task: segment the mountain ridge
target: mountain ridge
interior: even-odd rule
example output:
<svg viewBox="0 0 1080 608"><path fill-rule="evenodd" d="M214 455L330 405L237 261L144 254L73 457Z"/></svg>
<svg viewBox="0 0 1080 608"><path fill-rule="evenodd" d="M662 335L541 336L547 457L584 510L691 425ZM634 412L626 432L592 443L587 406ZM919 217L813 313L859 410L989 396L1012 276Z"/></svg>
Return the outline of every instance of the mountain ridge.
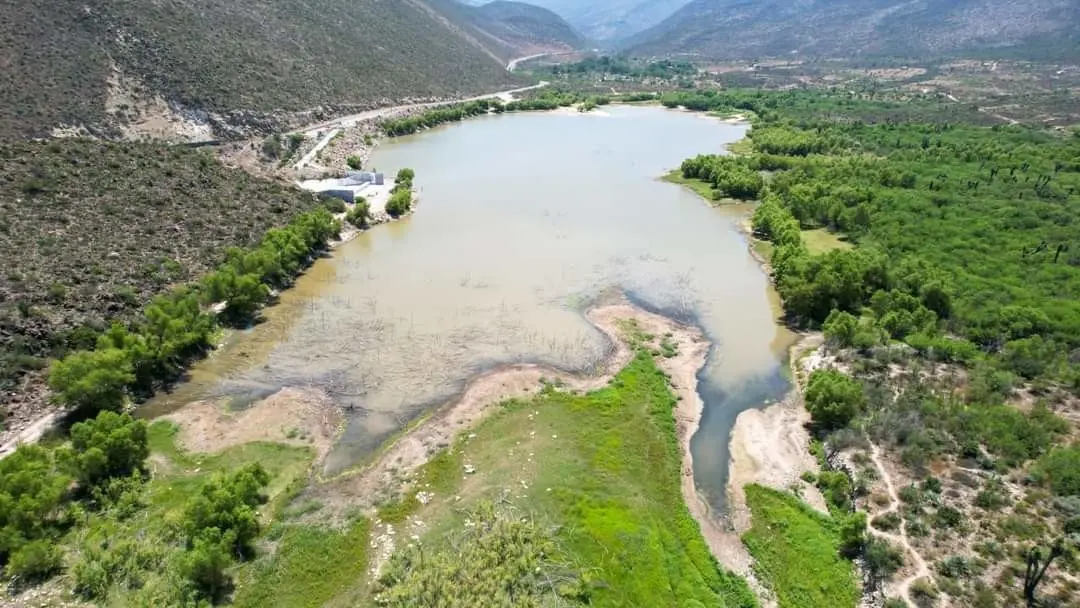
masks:
<svg viewBox="0 0 1080 608"><path fill-rule="evenodd" d="M693 0L663 22L626 41L620 48L634 55L694 54L716 59L750 59L763 56L932 56L963 54L1014 54L1022 56L1080 56L1080 0L807 0L754 2L750 0Z"/></svg>

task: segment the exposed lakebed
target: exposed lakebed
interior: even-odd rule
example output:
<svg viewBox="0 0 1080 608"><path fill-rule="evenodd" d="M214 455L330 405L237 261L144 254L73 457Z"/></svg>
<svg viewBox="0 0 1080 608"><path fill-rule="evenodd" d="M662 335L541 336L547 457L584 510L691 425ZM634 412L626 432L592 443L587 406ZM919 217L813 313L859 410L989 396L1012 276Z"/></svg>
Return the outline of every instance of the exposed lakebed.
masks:
<svg viewBox="0 0 1080 608"><path fill-rule="evenodd" d="M656 179L690 155L717 151L744 136L747 128L695 114L643 107L612 107L596 113L557 112L486 117L387 142L372 156L372 168L390 173L407 166L416 170L421 203L414 217L367 231L312 267L254 329L234 335L226 346L193 369L190 380L154 403L150 411L181 407L187 402L212 397L231 397L238 406L287 386L322 388L347 411L347 427L326 462L331 472L356 463L410 421L460 392L471 376L508 363L537 362L569 370L588 370L601 360L611 344L582 314L587 304L612 291L624 291L640 305L700 326L714 344L698 385L706 407L692 446L697 484L713 506L722 505L727 476L729 432L739 411L779 397L788 387L781 374L787 336L774 320L767 277L750 254L739 228L746 211L709 207L691 192Z"/></svg>

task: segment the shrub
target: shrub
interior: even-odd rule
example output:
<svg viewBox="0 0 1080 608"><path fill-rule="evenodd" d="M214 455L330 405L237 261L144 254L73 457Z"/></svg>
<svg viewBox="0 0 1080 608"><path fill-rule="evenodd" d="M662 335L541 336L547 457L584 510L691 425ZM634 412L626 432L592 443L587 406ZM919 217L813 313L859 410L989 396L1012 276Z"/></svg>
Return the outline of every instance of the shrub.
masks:
<svg viewBox="0 0 1080 608"><path fill-rule="evenodd" d="M398 172L395 178L395 184L407 184L411 187L412 182L415 178L415 171L410 168L401 168Z"/></svg>
<svg viewBox="0 0 1080 608"><path fill-rule="evenodd" d="M948 506L942 506L937 511L935 515L935 521L939 526L947 528L954 528L959 526L963 519L962 513L956 509Z"/></svg>
<svg viewBox="0 0 1080 608"><path fill-rule="evenodd" d="M903 553L886 541L876 538L872 538L867 541L863 554L866 566L872 576L877 579L888 580L904 565Z"/></svg>
<svg viewBox="0 0 1080 608"><path fill-rule="evenodd" d="M103 411L94 419L73 425L70 432L72 448L69 458L78 478L83 484L96 485L109 478L126 476L141 469L149 453L146 422L135 420L129 415Z"/></svg>
<svg viewBox="0 0 1080 608"><path fill-rule="evenodd" d="M345 213L347 209L346 203L340 198L329 196L320 197L320 202L324 208L325 208L330 212L336 214Z"/></svg>
<svg viewBox="0 0 1080 608"><path fill-rule="evenodd" d="M851 510L852 482L844 471L822 471L817 478L817 485L827 502L831 511L845 513Z"/></svg>
<svg viewBox="0 0 1080 608"><path fill-rule="evenodd" d="M49 373L49 384L58 403L74 409L92 412L121 409L125 401L126 388L136 380L131 358L127 352L113 347L99 350L76 352L54 363Z"/></svg>
<svg viewBox="0 0 1080 608"><path fill-rule="evenodd" d="M850 377L836 370L816 370L811 374L805 393L806 404L815 425L821 430L830 431L845 427L859 414L865 404L865 398L861 385Z"/></svg>
<svg viewBox="0 0 1080 608"><path fill-rule="evenodd" d="M400 190L392 194L386 205L386 211L392 217L397 218L406 214L410 211L412 202L412 192L406 189Z"/></svg>
<svg viewBox="0 0 1080 608"><path fill-rule="evenodd" d="M258 464L250 464L229 475L216 475L202 487L199 493L188 502L183 517L182 526L190 547L194 547L197 540L202 539L206 531L212 529L221 535L215 542L228 540L230 551L242 554L249 553L260 528L255 508L264 501L260 491L269 481L269 474Z"/></svg>
<svg viewBox="0 0 1080 608"><path fill-rule="evenodd" d="M1040 458L1036 463L1033 472L1037 479L1048 484L1052 491L1059 496L1067 496L1080 495L1080 446L1075 446L1055 448Z"/></svg>
<svg viewBox="0 0 1080 608"><path fill-rule="evenodd" d="M11 557L29 543L54 537L67 517L66 498L70 479L56 470L53 455L49 450L37 445L26 445L18 448L14 453L0 461L0 564L7 563ZM22 558L27 566L33 565L40 550L34 549Z"/></svg>
<svg viewBox="0 0 1080 608"><path fill-rule="evenodd" d="M62 568L62 554L59 548L49 541L43 540L35 540L24 545L11 556L7 566L8 574L24 582L34 582L46 579Z"/></svg>
<svg viewBox="0 0 1080 608"><path fill-rule="evenodd" d="M936 569L943 576L950 578L965 578L970 576L973 572L972 567L968 559L959 555L946 558L938 562Z"/></svg>
<svg viewBox="0 0 1080 608"><path fill-rule="evenodd" d="M497 513L490 505L484 505L469 516L477 525L470 531L458 532L448 547L432 549L412 544L395 555L386 566L377 583L376 603L381 606L404 607L439 603L438 598L454 598L461 606L500 605L545 605L544 597L551 595L587 603L589 589L578 573L557 565L551 560L557 550L550 535L530 519ZM562 581L553 587L545 582L553 579Z"/></svg>
<svg viewBox="0 0 1080 608"><path fill-rule="evenodd" d="M222 534L215 528L202 533L199 537L195 538L190 549L184 553L180 561L179 570L181 574L194 588L198 596L216 604L232 589L232 581L226 570L232 565L230 549L236 542L233 532Z"/></svg>
<svg viewBox="0 0 1080 608"><path fill-rule="evenodd" d="M362 168L363 160L360 156L352 155L346 159L346 163L348 167L354 170L359 170Z"/></svg>
<svg viewBox="0 0 1080 608"><path fill-rule="evenodd" d="M370 204L362 197L358 197L355 202L353 208L346 214L346 221L358 228L368 228L370 219Z"/></svg>
<svg viewBox="0 0 1080 608"><path fill-rule="evenodd" d="M902 519L899 514L895 512L892 512L872 518L871 525L876 529L884 531L893 531L898 529L902 522Z"/></svg>

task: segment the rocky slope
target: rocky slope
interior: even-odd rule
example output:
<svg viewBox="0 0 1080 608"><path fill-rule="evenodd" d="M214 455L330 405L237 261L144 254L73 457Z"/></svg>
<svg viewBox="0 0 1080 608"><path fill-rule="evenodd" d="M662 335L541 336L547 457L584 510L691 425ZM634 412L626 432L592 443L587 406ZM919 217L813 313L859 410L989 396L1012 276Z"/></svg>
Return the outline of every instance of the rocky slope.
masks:
<svg viewBox="0 0 1080 608"><path fill-rule="evenodd" d="M256 0L85 0L76 5L60 0L12 3L0 15L0 68L0 136L41 136L61 127L117 136L125 134L116 126L149 120L148 114L205 124L210 113L233 123L257 122L271 112L304 110L319 106L368 105L406 98L451 96L493 90L516 82L504 67L511 58L543 48L563 48L577 41L571 29L553 14L511 3L479 11L450 0L283 0L275 3Z"/></svg>

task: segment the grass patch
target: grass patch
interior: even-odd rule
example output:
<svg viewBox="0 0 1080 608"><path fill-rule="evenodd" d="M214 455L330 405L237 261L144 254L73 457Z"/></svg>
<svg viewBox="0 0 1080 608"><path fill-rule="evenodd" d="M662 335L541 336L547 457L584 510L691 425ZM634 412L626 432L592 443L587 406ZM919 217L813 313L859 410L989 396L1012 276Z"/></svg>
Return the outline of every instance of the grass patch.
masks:
<svg viewBox="0 0 1080 608"><path fill-rule="evenodd" d="M741 156L750 154L754 151L752 139L745 137L743 139L727 144L726 148L732 155Z"/></svg>
<svg viewBox="0 0 1080 608"><path fill-rule="evenodd" d="M742 537L755 561L755 569L763 582L773 590L781 608L839 608L856 605L861 595L852 563L839 555L840 538L837 523L829 517L815 511L793 495L752 484L745 487L747 503L752 513L753 527Z"/></svg>
<svg viewBox="0 0 1080 608"><path fill-rule="evenodd" d="M686 187L706 200L712 202L717 200L712 185L702 180L683 177L682 173L680 169L674 169L662 177L663 181L680 185Z"/></svg>
<svg viewBox="0 0 1080 608"><path fill-rule="evenodd" d="M550 387L531 400L513 400L470 432L470 437L458 439L448 453L454 461L435 461L423 469L418 489L429 483L437 498L415 512L430 527L422 542L436 550L466 526L462 513L492 500L514 505L530 518L556 531L557 560L588 581L588 602L594 606L756 606L756 600L743 580L721 569L711 555L682 498L680 486L681 464L673 414L676 399L669 390L667 379L647 353L642 351L606 388L584 395L565 393ZM461 474L463 463L476 467L473 475Z"/></svg>
<svg viewBox="0 0 1080 608"><path fill-rule="evenodd" d="M273 606L295 608L319 607L343 593L347 593L363 576L368 564L369 522L365 519L359 519L351 524L344 532L305 525L290 525L286 527L272 556L248 565L241 574L234 605L240 608Z"/></svg>
<svg viewBox="0 0 1080 608"><path fill-rule="evenodd" d="M823 228L804 230L802 232L803 241L811 254L820 254L839 249L853 249L853 243L843 239L841 235L829 231Z"/></svg>

